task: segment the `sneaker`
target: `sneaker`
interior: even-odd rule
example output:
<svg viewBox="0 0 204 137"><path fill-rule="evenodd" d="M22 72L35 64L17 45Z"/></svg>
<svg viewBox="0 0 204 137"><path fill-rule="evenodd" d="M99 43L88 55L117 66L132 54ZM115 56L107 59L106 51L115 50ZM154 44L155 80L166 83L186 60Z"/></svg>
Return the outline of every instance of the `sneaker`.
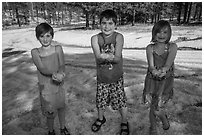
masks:
<svg viewBox="0 0 204 137"><path fill-rule="evenodd" d="M62 135L70 135L70 133L65 126L64 129L60 129L61 136Z"/></svg>
<svg viewBox="0 0 204 137"><path fill-rule="evenodd" d="M51 131L50 132L49 130L48 135L55 135L55 130Z"/></svg>

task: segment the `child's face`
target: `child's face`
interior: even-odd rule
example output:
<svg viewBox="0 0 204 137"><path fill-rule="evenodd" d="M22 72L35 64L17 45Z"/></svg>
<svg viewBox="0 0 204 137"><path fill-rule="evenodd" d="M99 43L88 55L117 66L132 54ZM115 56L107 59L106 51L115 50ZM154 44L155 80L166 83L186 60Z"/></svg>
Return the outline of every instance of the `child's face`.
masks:
<svg viewBox="0 0 204 137"><path fill-rule="evenodd" d="M40 36L38 40L39 40L42 45L42 46L46 47L50 45L52 41L52 34L51 36L50 32L46 32L48 33L43 34L45 35L41 34Z"/></svg>
<svg viewBox="0 0 204 137"><path fill-rule="evenodd" d="M161 31L156 34L156 38L155 36L157 42L162 43L166 42L169 37L169 31L168 27L165 27L161 29Z"/></svg>
<svg viewBox="0 0 204 137"><path fill-rule="evenodd" d="M113 18L107 19L108 18L103 18L101 21L101 29L102 33L104 33L106 35L111 35L114 31L116 27L116 25L112 19Z"/></svg>

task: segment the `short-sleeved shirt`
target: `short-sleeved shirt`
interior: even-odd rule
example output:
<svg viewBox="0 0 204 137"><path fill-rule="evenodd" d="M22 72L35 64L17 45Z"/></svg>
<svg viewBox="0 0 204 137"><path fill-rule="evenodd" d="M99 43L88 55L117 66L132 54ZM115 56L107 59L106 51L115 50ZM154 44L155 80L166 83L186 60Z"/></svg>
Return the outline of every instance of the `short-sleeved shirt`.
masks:
<svg viewBox="0 0 204 137"><path fill-rule="evenodd" d="M123 73L123 59L121 54L121 58L119 62L117 63L107 63L99 64L96 60L97 68L97 81L103 83L111 83L116 82L122 77ZM105 38L103 33L100 33L96 36L98 36L98 42L100 49L101 54L103 52L104 52L112 54L115 54L116 44L116 37L118 34L118 32L114 32L110 37L106 38ZM111 70L110 68L111 66Z"/></svg>

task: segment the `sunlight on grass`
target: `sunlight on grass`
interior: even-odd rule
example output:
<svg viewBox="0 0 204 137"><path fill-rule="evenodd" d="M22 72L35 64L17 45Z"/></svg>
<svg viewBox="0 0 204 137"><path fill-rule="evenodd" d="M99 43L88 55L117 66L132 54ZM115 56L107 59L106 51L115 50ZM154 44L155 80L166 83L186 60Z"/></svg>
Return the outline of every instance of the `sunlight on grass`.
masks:
<svg viewBox="0 0 204 137"><path fill-rule="evenodd" d="M8 74L13 73L17 71L18 70L18 66L16 66L8 68L2 72L5 74L5 73Z"/></svg>
<svg viewBox="0 0 204 137"><path fill-rule="evenodd" d="M171 128L175 130L180 132L184 130L185 130L185 128L187 124L185 123L179 123L175 121L174 121L169 124L171 124Z"/></svg>
<svg viewBox="0 0 204 137"><path fill-rule="evenodd" d="M27 95L29 95L28 91L23 91L25 92L22 92L17 95L16 102L19 102L17 103L21 105L21 108L23 112L26 111L31 111L33 107L32 103L33 105L33 99L32 99Z"/></svg>

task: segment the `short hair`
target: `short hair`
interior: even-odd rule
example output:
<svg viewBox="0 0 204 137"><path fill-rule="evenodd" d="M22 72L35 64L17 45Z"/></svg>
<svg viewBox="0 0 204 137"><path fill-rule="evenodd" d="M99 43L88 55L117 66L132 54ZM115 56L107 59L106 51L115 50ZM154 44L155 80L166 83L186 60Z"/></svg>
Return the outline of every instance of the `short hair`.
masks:
<svg viewBox="0 0 204 137"><path fill-rule="evenodd" d="M100 18L100 25L103 18L110 19L112 18L113 21L116 25L117 21L117 16L115 12L113 10L110 9L106 10L102 12L101 11Z"/></svg>
<svg viewBox="0 0 204 137"><path fill-rule="evenodd" d="M36 34L36 38L39 39L39 38L43 33L43 35L48 32L50 32L50 33L52 36L53 38L54 34L54 30L53 29L49 24L45 23L42 23L38 25L37 26L35 30Z"/></svg>
<svg viewBox="0 0 204 137"><path fill-rule="evenodd" d="M157 33L159 33L163 28L167 27L168 29L168 37L165 43L168 43L170 40L172 34L172 30L169 22L164 20L161 20L156 23L155 24L153 27L152 32L152 37L151 42L154 42L152 43L156 42L156 39L155 38Z"/></svg>

